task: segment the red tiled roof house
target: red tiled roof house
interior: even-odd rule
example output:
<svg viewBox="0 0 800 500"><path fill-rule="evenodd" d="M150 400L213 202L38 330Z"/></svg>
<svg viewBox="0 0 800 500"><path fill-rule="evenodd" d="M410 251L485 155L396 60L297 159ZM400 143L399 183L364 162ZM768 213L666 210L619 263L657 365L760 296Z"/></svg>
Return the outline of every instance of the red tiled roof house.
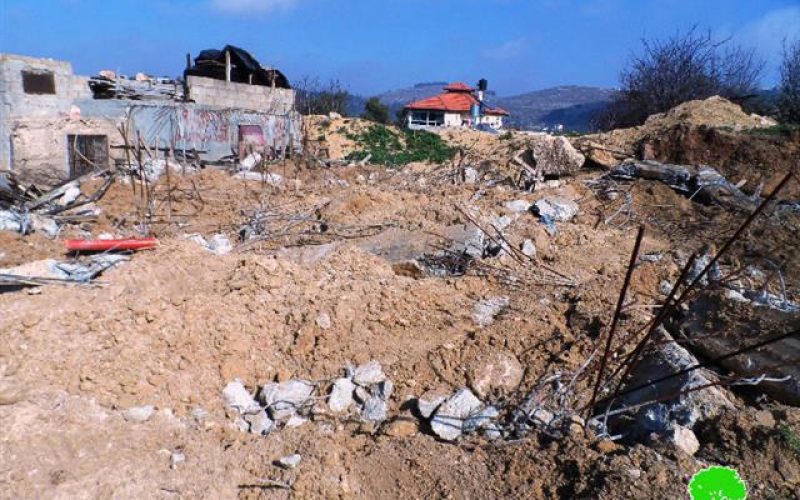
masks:
<svg viewBox="0 0 800 500"><path fill-rule="evenodd" d="M473 105L478 105L479 101L475 94L475 89L462 82L456 82L443 87L444 93L413 102L405 106L406 116L406 123L409 128L416 129L434 127L469 127L479 124L484 124L494 129L499 129L503 127L503 117L508 116L508 112L500 108L490 107L485 102L477 123L473 123L472 109Z"/></svg>

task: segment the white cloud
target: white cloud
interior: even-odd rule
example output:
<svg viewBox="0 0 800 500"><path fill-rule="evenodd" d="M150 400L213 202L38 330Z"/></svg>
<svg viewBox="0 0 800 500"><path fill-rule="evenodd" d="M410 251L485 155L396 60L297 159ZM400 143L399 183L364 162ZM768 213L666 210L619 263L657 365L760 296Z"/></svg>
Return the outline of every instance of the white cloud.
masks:
<svg viewBox="0 0 800 500"><path fill-rule="evenodd" d="M261 14L270 12L287 10L297 4L302 0L210 0L210 5L217 10L226 13L238 15L244 15Z"/></svg>
<svg viewBox="0 0 800 500"><path fill-rule="evenodd" d="M500 60L504 60L511 59L520 55L524 52L528 45L527 38L524 37L506 42L498 46L484 49L481 51L481 55L487 59Z"/></svg>
<svg viewBox="0 0 800 500"><path fill-rule="evenodd" d="M800 7L793 6L768 12L760 18L744 26L737 34L737 39L743 44L753 47L769 60L774 61L780 57L783 40L791 41L800 38Z"/></svg>

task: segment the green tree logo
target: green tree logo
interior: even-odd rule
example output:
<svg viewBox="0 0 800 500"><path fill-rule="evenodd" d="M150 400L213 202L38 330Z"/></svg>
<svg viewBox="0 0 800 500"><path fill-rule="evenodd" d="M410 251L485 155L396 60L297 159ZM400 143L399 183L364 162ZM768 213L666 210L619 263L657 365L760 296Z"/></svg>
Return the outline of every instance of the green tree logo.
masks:
<svg viewBox="0 0 800 500"><path fill-rule="evenodd" d="M745 483L740 477L737 471L727 467L714 466L702 470L695 474L689 484L689 493L692 500L745 500L747 497L747 488Z"/></svg>

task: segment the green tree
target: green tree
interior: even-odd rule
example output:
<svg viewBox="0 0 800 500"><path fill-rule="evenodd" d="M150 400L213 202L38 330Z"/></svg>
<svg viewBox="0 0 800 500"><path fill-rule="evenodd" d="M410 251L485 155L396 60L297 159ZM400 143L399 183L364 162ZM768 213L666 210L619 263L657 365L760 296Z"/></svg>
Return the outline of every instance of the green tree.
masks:
<svg viewBox="0 0 800 500"><path fill-rule="evenodd" d="M384 105L378 97L372 97L367 100L362 118L381 124L388 124L390 120L390 112L388 106Z"/></svg>

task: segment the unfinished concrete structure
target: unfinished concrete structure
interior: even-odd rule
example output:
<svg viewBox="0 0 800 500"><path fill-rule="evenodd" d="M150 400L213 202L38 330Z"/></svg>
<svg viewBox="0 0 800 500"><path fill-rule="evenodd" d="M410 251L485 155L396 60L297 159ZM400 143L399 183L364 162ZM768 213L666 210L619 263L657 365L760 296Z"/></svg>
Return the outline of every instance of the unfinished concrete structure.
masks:
<svg viewBox="0 0 800 500"><path fill-rule="evenodd" d="M193 65L188 64L182 81L156 79L140 74L131 79L106 71L93 78L74 75L70 63L0 53L0 170L11 170L24 181L52 184L92 171L130 162L130 147L137 143L149 149L156 148L180 158L205 163L233 161L242 154L243 143L251 151L256 148L267 158L297 152L301 146L301 119L294 109L295 94L285 77L277 70L263 67L244 50L227 45L222 51L202 51Z"/></svg>

